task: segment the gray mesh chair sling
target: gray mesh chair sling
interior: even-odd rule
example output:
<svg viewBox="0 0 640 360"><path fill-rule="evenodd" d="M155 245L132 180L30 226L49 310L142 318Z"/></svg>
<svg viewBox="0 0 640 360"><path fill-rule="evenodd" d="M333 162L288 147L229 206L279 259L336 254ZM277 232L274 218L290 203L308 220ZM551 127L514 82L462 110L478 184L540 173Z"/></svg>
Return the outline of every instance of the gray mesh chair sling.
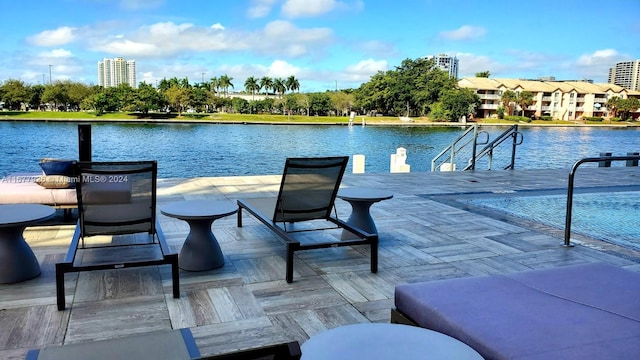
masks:
<svg viewBox="0 0 640 360"><path fill-rule="evenodd" d="M76 272L169 264L171 268L174 298L179 298L179 280L178 253L171 253L156 217L156 191L157 163L153 161L138 161L134 162L81 162L76 165L77 180L76 185L79 220L64 261L56 264L56 290L58 310L65 310L65 298L64 275L69 272ZM113 236L107 241L85 241L100 235ZM75 256L82 250L82 256Z"/></svg>
<svg viewBox="0 0 640 360"><path fill-rule="evenodd" d="M332 215L335 200L349 157L323 157L319 158L287 158L277 198L255 198L238 200L239 210L237 214L237 226L242 227L242 210L244 209L277 234L286 246L286 281L290 283L293 279L293 256L295 251L343 246L362 245L371 245L371 272L377 272L378 252L378 236L353 227ZM345 229L356 235L356 239L315 242L304 244L294 237L293 223L309 221L324 220L329 222L334 227ZM327 228L317 228L312 230L324 230Z"/></svg>

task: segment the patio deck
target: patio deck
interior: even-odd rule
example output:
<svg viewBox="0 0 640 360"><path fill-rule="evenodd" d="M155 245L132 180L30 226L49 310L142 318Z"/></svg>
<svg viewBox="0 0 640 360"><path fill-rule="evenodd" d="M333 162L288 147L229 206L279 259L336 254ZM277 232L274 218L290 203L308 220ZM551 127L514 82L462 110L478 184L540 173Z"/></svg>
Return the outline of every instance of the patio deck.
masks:
<svg viewBox="0 0 640 360"><path fill-rule="evenodd" d="M237 229L235 215L215 221L213 229L222 247L226 262L223 268L204 272L181 272L181 299L172 298L169 267L154 267L67 274L67 311L56 309L54 264L63 258L74 230L74 224L58 224L27 228L25 237L41 262L42 276L17 284L0 285L0 359L23 359L28 349L32 348L125 336L166 329L190 327L203 355L213 354L278 342L296 340L302 342L321 331L342 325L366 322L388 322L395 286L404 283L536 269L600 261L640 272L640 253L579 236L574 248L561 247L563 231L459 208L423 195L449 195L450 200L466 193L567 188L568 170L516 170L443 173L376 174L346 174L342 185L390 189L395 198L373 205L371 211L380 233L379 273L369 273L368 247L349 247L304 251L296 254L294 283L285 283L284 245L266 228L245 213L244 227ZM275 175L259 176L176 179L159 179L158 204L185 199L235 200L241 198L277 194L280 176ZM640 190L640 168L580 169L576 178L576 187L609 186L633 186ZM188 231L187 223L160 215L160 220L170 245L179 250ZM338 199L338 214L346 219L350 211L349 204Z"/></svg>

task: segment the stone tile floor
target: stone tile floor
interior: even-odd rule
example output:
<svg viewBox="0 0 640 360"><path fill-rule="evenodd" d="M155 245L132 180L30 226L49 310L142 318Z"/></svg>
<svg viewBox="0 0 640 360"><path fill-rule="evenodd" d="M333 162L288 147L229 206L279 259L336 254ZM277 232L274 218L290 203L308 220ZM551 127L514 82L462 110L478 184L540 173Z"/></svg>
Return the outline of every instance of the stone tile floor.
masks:
<svg viewBox="0 0 640 360"><path fill-rule="evenodd" d="M568 170L479 171L473 172L344 175L343 185L386 189L394 193L394 198L374 204L370 210L379 230L379 273L369 273L368 247L343 247L300 252L296 255L294 283L284 282L284 245L266 228L246 214L243 228L237 228L235 215L214 221L213 230L225 254L225 265L219 269L203 272L181 272L181 299L172 298L170 274L168 267L152 267L67 274L67 311L58 311L55 304L55 263L63 258L75 225L62 222L60 215L53 224L27 228L25 237L41 263L42 275L35 279L16 284L0 285L0 359L22 359L30 348L125 336L165 329L190 327L203 354L213 354L290 340L304 341L319 332L342 325L365 322L388 322L396 284L563 266L573 264L602 261L640 272L640 253L582 236L574 236L572 248L561 247L563 230L466 209L429 195L445 196L450 200L469 193L501 193L520 190L567 189ZM235 200L239 198L275 195L278 191L279 175L178 179L159 179L158 204L188 199ZM620 186L640 190L640 170L636 168L584 168L576 176L576 187ZM178 252L188 231L186 222L158 215L171 247ZM337 199L338 216L346 219L351 211L348 203ZM329 231L329 236L341 236L338 231Z"/></svg>

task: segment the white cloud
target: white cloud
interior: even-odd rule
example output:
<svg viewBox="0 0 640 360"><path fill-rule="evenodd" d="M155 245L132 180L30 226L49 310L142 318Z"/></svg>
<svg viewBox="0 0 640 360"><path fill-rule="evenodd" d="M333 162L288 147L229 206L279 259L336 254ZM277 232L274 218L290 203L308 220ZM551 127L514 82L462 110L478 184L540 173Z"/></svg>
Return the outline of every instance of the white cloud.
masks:
<svg viewBox="0 0 640 360"><path fill-rule="evenodd" d="M53 50L39 53L40 58L41 57L52 58L69 58L73 56L73 55L70 51L63 49L55 49Z"/></svg>
<svg viewBox="0 0 640 360"><path fill-rule="evenodd" d="M222 24L218 23L217 23L213 25L212 24L211 29L216 30L224 30L225 28Z"/></svg>
<svg viewBox="0 0 640 360"><path fill-rule="evenodd" d="M311 17L323 14L331 11L339 4L333 0L286 0L282 7L282 12L285 16L294 18L297 17Z"/></svg>
<svg viewBox="0 0 640 360"><path fill-rule="evenodd" d="M479 55L468 53L457 53L456 56L459 60L460 67L459 72L459 77L473 77L477 72L488 71L491 73L491 77L499 77L503 70L501 65L496 63L494 60L487 56Z"/></svg>
<svg viewBox="0 0 640 360"><path fill-rule="evenodd" d="M359 49L363 52L381 57L391 57L397 55L397 49L393 44L386 42L374 40L353 44L353 46Z"/></svg>
<svg viewBox="0 0 640 360"><path fill-rule="evenodd" d="M253 0L252 3L247 12L247 15L251 18L261 18L267 16L271 11L273 7L277 2L279 0Z"/></svg>
<svg viewBox="0 0 640 360"><path fill-rule="evenodd" d="M598 82L606 82L607 80L609 68L613 66L618 62L628 60L628 57L612 49L595 50L592 54L582 54L573 64L569 63L568 65L571 66L578 71L579 76L590 79L594 79Z"/></svg>
<svg viewBox="0 0 640 360"><path fill-rule="evenodd" d="M447 31L442 31L438 36L447 40L470 40L479 38L483 37L486 33L486 29L484 27L480 27L469 25L464 25L459 28L455 30Z"/></svg>
<svg viewBox="0 0 640 360"><path fill-rule="evenodd" d="M267 75L273 77L287 77L293 75L297 75L301 69L282 60L276 60L268 67Z"/></svg>
<svg viewBox="0 0 640 360"><path fill-rule="evenodd" d="M576 63L580 66L597 66L603 64L614 64L611 62L616 60L620 56L616 50L612 49L606 49L602 50L598 50L591 54L585 54L580 56Z"/></svg>
<svg viewBox="0 0 640 360"><path fill-rule="evenodd" d="M113 54L124 54L127 56L141 56L143 57L153 53L159 53L158 49L155 45L151 44L147 44L128 40L123 40L121 41L116 41L108 43L101 47L101 50Z"/></svg>
<svg viewBox="0 0 640 360"><path fill-rule="evenodd" d="M332 31L327 28L300 28L287 21L278 20L266 24L264 29L251 32L225 29L221 24L208 27L201 27L188 23L178 24L171 22L162 22L139 28L116 38L100 31L88 32L82 39L95 51L107 52L119 56L133 56L152 58L158 58L173 55L187 55L195 53L214 52L252 51L262 55L296 57L305 56L315 52L322 52L332 40Z"/></svg>
<svg viewBox="0 0 640 360"><path fill-rule="evenodd" d="M76 38L75 33L78 28L72 27L60 27L54 30L47 30L32 36L27 39L32 44L38 46L55 46L64 45L74 41Z"/></svg>
<svg viewBox="0 0 640 360"><path fill-rule="evenodd" d="M380 71L386 71L388 68L388 64L386 60L379 60L367 59L361 61L356 64L352 65L346 67L341 78L344 80L351 82L365 82L369 80L371 76L375 74Z"/></svg>

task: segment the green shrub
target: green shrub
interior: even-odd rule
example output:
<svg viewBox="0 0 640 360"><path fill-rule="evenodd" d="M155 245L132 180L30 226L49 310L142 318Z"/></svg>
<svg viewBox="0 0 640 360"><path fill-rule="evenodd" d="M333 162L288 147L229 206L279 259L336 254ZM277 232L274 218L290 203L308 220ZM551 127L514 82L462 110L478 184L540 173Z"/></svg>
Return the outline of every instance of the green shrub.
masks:
<svg viewBox="0 0 640 360"><path fill-rule="evenodd" d="M552 116L546 115L542 116L539 117L540 120L549 121L553 120Z"/></svg>
<svg viewBox="0 0 640 360"><path fill-rule="evenodd" d="M520 122L527 122L527 123L531 122L531 119L527 117L523 116L519 116L513 115L515 116L506 116L503 118L509 121Z"/></svg>
<svg viewBox="0 0 640 360"><path fill-rule="evenodd" d="M584 120L588 121L597 122L602 122L604 119L601 117L584 117Z"/></svg>
<svg viewBox="0 0 640 360"><path fill-rule="evenodd" d="M623 120L619 117L612 117L610 120L610 121L614 122L618 122Z"/></svg>

